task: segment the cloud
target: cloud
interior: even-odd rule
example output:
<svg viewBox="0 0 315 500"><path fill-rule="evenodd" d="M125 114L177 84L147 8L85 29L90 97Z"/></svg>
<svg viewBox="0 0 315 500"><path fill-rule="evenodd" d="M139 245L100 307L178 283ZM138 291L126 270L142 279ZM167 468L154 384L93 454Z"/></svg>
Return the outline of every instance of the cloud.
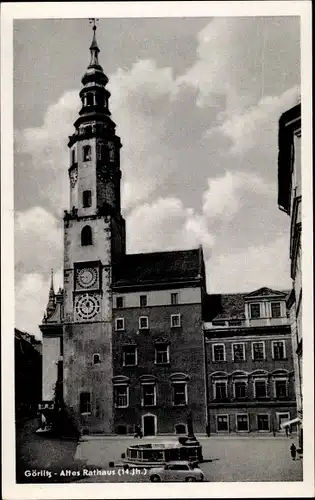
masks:
<svg viewBox="0 0 315 500"><path fill-rule="evenodd" d="M22 273L49 273L51 268L59 268L61 263L62 255L63 233L60 223L53 215L43 208L37 206L22 212L17 212L15 218L15 268L18 276Z"/></svg>
<svg viewBox="0 0 315 500"><path fill-rule="evenodd" d="M255 104L262 96L270 94L272 88L275 95L280 94L297 83L299 76L300 47L299 42L300 34L299 17L260 17L254 18L250 17L214 18L198 35L197 61L179 79L179 83L192 85L198 89L198 105L216 108L218 95L225 94L226 106L224 113L228 118Z"/></svg>
<svg viewBox="0 0 315 500"><path fill-rule="evenodd" d="M252 291L262 286L267 286L276 289L291 289L289 254L289 241L288 236L281 236L275 240L264 245L255 246L249 245L248 249L238 252L225 252L221 249L217 249L206 263L208 289L208 293L232 293Z"/></svg>
<svg viewBox="0 0 315 500"><path fill-rule="evenodd" d="M193 209L189 209L185 208L181 200L174 198L160 198L151 203L144 204L134 209L129 216L127 220L127 232L129 244L128 251L132 253L135 252L143 252L167 250L185 249L195 247L202 244L210 248L214 243L214 237L208 231L206 219L201 215L195 213Z"/></svg>
<svg viewBox="0 0 315 500"><path fill-rule="evenodd" d="M266 96L260 100L256 106L251 107L243 113L236 115L225 121L218 127L208 131L208 136L215 131L221 133L232 141L232 145L228 152L229 154L242 155L259 144L271 145L264 140L267 137L272 137L272 142L276 142L277 136L275 133L280 115L298 102L299 86L295 86L278 96Z"/></svg>
<svg viewBox="0 0 315 500"><path fill-rule="evenodd" d="M248 199L248 191L257 195L269 195L275 187L264 182L262 178L256 175L243 172L232 172L228 171L223 176L212 179L208 179L208 187L203 196L203 211L206 216L210 218L219 217L229 218L238 212L242 206Z"/></svg>

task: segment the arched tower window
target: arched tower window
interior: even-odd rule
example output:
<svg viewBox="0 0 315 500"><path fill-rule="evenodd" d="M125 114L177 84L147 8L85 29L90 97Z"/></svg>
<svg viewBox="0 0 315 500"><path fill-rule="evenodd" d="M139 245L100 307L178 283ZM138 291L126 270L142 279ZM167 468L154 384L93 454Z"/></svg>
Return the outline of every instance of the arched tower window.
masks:
<svg viewBox="0 0 315 500"><path fill-rule="evenodd" d="M81 245L84 246L92 245L92 230L90 226L86 226L82 229L81 234Z"/></svg>
<svg viewBox="0 0 315 500"><path fill-rule="evenodd" d="M84 146L83 147L83 161L90 161L91 159L91 147L88 145Z"/></svg>
<svg viewBox="0 0 315 500"><path fill-rule="evenodd" d="M91 207L92 203L92 194L90 190L85 190L87 191L83 191L82 199L83 203L83 207L86 208Z"/></svg>
<svg viewBox="0 0 315 500"><path fill-rule="evenodd" d="M93 355L93 364L100 364L101 362L100 354L96 353L94 354Z"/></svg>

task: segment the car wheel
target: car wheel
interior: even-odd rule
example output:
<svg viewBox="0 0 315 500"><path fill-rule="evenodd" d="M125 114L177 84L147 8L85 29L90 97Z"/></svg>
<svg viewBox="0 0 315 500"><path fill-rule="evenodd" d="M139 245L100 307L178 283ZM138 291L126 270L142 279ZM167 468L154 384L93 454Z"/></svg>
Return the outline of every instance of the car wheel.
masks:
<svg viewBox="0 0 315 500"><path fill-rule="evenodd" d="M160 482L161 480L161 479L158 475L154 475L150 477L150 481L153 482Z"/></svg>
<svg viewBox="0 0 315 500"><path fill-rule="evenodd" d="M196 480L196 478L194 477L187 477L186 480L186 482L195 482Z"/></svg>

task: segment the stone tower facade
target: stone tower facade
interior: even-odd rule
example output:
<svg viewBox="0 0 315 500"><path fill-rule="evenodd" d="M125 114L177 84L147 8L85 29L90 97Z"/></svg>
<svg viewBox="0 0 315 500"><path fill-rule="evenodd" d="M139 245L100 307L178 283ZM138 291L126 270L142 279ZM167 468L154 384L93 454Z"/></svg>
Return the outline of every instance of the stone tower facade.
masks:
<svg viewBox="0 0 315 500"><path fill-rule="evenodd" d="M110 433L113 428L113 393L112 389L113 367L112 338L112 291L113 267L125 255L125 222L121 215L120 188L121 173L120 166L120 139L115 132L115 123L110 119L109 102L110 93L106 88L108 79L98 61L99 49L97 45L94 26L93 40L90 47L91 57L90 63L82 79L83 87L80 92L82 106L77 119L74 124L75 132L69 139L70 161L69 174L70 196L70 209L64 214L64 314L63 337L63 389L65 402L80 417L82 427L86 427L91 431Z"/></svg>

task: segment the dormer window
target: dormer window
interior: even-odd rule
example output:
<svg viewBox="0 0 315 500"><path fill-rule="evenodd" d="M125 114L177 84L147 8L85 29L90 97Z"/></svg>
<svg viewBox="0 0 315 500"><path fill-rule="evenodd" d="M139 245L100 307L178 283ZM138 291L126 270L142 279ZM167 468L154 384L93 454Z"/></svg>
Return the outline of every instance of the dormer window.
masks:
<svg viewBox="0 0 315 500"><path fill-rule="evenodd" d="M91 159L91 147L88 145L87 145L83 147L83 161L90 161Z"/></svg>
<svg viewBox="0 0 315 500"><path fill-rule="evenodd" d="M90 190L85 190L87 191L83 191L83 196L82 194L83 202L83 207L86 208L91 207L92 203L92 194Z"/></svg>
<svg viewBox="0 0 315 500"><path fill-rule="evenodd" d="M255 304L250 304L250 317L253 319L259 319L261 317L260 304L261 303L253 303Z"/></svg>
<svg viewBox="0 0 315 500"><path fill-rule="evenodd" d="M279 302L272 302L271 305L271 317L274 318L280 318L281 316L281 303Z"/></svg>

